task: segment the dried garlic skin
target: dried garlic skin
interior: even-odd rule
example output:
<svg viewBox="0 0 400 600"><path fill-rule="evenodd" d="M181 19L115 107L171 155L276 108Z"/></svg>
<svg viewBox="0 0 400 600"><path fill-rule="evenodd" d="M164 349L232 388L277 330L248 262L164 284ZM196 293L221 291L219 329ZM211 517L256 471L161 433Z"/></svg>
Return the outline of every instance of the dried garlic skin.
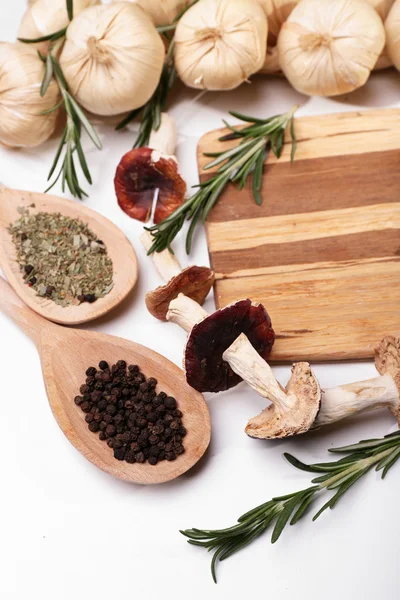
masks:
<svg viewBox="0 0 400 600"><path fill-rule="evenodd" d="M300 0L258 0L267 15L268 25L268 29L267 52L263 67L261 68L260 72L266 74L271 74L278 73L280 69L276 44L281 27Z"/></svg>
<svg viewBox="0 0 400 600"><path fill-rule="evenodd" d="M56 126L58 110L46 115L41 115L40 113L51 108L59 102L59 90L55 81L51 82L44 97L40 97L40 88L44 73L44 65L34 48L21 43L13 43L0 42L0 105L0 144L11 147L32 147L40 145L50 137Z"/></svg>
<svg viewBox="0 0 400 600"><path fill-rule="evenodd" d="M236 88L262 67L265 57L268 26L264 12L258 3L245 0L201 0L187 11L180 20L177 26L175 36L175 64L179 76L186 85L193 88L212 90L228 90Z"/></svg>
<svg viewBox="0 0 400 600"><path fill-rule="evenodd" d="M89 7L73 19L67 31L65 44L60 57L60 64L72 94L85 109L94 114L104 116L116 115L138 108L147 102L154 92L160 79L165 53L164 45L161 38L150 19L141 8L133 4L121 3Z"/></svg>
<svg viewBox="0 0 400 600"><path fill-rule="evenodd" d="M332 96L350 92L365 84L383 49L385 42L385 33L382 21L376 11L364 0L331 0L327 2L319 0L301 0L282 27L278 40L278 51L279 63L288 80L296 90L307 95Z"/></svg>
<svg viewBox="0 0 400 600"><path fill-rule="evenodd" d="M395 0L366 0L377 12L381 18L384 23ZM389 67L393 65L392 61L388 54L386 44L373 70L381 70Z"/></svg>
<svg viewBox="0 0 400 600"><path fill-rule="evenodd" d="M193 1L191 0L127 0L130 2L137 4L142 7L145 12L149 15L156 27L171 24L174 19Z"/></svg>
<svg viewBox="0 0 400 600"><path fill-rule="evenodd" d="M69 21L66 5L66 0L34 0L29 6L22 19L18 33L19 38L33 39L54 33L64 28L68 25ZM75 17L87 7L95 4L99 4L100 0L73 0L73 13ZM35 48L45 52L49 46L49 42L43 42L35 44Z"/></svg>
<svg viewBox="0 0 400 600"><path fill-rule="evenodd" d="M389 55L395 67L400 71L400 0L396 0L385 22L386 36L386 44Z"/></svg>

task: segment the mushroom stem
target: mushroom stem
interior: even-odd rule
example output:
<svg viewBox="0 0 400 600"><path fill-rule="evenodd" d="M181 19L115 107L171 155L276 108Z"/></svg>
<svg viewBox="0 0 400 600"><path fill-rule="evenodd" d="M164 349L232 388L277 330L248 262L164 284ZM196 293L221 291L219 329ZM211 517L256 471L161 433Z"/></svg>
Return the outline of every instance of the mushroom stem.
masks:
<svg viewBox="0 0 400 600"><path fill-rule="evenodd" d="M181 266L175 255L171 253L168 249L166 249L160 252L154 252L151 256L154 264L161 277L166 281L168 281L180 273L181 273ZM143 245L147 252L149 251L154 241L153 237L149 231L144 230L140 238Z"/></svg>
<svg viewBox="0 0 400 600"><path fill-rule="evenodd" d="M161 113L161 121L158 130L152 130L149 139L149 147L156 151L160 152L162 154L173 156L175 153L177 142L177 133L175 120L167 113Z"/></svg>
<svg viewBox="0 0 400 600"><path fill-rule="evenodd" d="M396 384L393 378L389 375L384 375L375 378L360 382L345 385L329 389L323 391L320 411L314 423L314 427L319 427L333 423L357 414L382 408L388 408L396 415L399 404L399 392Z"/></svg>
<svg viewBox="0 0 400 600"><path fill-rule="evenodd" d="M208 313L196 302L183 294L179 294L177 298L171 301L169 305L169 309L167 315L167 320L172 322L178 325L188 333L191 331L194 326L208 316Z"/></svg>
<svg viewBox="0 0 400 600"><path fill-rule="evenodd" d="M333 423L357 414L382 408L388 408L397 416L400 402L399 391L395 381L391 375L386 374L372 379L323 390L320 410L311 428L316 428ZM243 334L242 335L224 352L223 357L230 365L234 372L238 374L245 382L260 395L268 399L282 412L287 411L291 406L291 398L284 392L275 378L271 369L266 361L262 359Z"/></svg>
<svg viewBox="0 0 400 600"><path fill-rule="evenodd" d="M269 365L257 352L244 334L241 334L223 354L223 359L228 362L234 372L238 375L253 389L260 395L267 398L271 402L282 412L286 410L290 410L292 403L290 399L277 381Z"/></svg>

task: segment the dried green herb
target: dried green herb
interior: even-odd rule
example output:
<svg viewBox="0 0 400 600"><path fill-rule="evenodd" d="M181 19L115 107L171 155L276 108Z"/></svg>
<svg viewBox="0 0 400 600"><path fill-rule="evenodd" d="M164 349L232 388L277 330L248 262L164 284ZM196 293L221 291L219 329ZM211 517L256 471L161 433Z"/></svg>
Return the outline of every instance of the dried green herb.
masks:
<svg viewBox="0 0 400 600"><path fill-rule="evenodd" d="M26 284L33 288L39 296L48 298L61 306L78 305L83 302L93 302L109 293L113 286L113 265L105 246L82 220L67 217L58 213L39 212L31 215L28 209L20 208L21 217L8 227L16 248L16 258Z"/></svg>
<svg viewBox="0 0 400 600"><path fill-rule="evenodd" d="M294 525L306 514L316 495L331 489L334 493L313 517L314 522L326 509L333 509L348 490L374 466L376 471L382 471L382 479L384 479L388 471L400 459L400 430L381 438L364 440L349 446L329 449L330 452L346 454L346 456L336 461L306 465L288 453L284 454L285 458L295 467L303 471L320 474L310 482L314 485L297 492L274 498L242 515L234 526L225 529L213 530L190 529L180 532L187 537L190 544L203 547L213 553L211 568L213 578L216 583L216 565L251 543L274 524L271 540L273 544L277 541L287 524Z"/></svg>

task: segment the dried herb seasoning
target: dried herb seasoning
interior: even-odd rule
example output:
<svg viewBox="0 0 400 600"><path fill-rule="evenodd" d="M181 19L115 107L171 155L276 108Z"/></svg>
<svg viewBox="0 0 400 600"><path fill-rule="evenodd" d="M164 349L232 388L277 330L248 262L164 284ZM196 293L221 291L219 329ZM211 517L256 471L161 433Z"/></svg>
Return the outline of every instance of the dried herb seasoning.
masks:
<svg viewBox="0 0 400 600"><path fill-rule="evenodd" d="M147 462L153 466L164 460L173 461L179 455L184 453L183 439L187 433L182 421L183 414L178 407L176 399L162 391L156 392L157 380L151 377L147 379L136 364L127 366L126 361L120 360L110 367L103 359L99 364L99 370L92 366L86 370L86 381L80 388L80 394L73 399L85 414L85 420L90 431L99 435L99 439L106 442L113 451L115 459L133 464Z"/></svg>
<svg viewBox="0 0 400 600"><path fill-rule="evenodd" d="M30 214L28 209L21 207L19 219L9 226L9 230L16 248L17 261L26 284L33 288L39 296L48 298L61 306L78 305L83 302L93 302L109 293L113 286L113 264L102 241L88 227L83 221L55 213L40 212L35 214Z"/></svg>

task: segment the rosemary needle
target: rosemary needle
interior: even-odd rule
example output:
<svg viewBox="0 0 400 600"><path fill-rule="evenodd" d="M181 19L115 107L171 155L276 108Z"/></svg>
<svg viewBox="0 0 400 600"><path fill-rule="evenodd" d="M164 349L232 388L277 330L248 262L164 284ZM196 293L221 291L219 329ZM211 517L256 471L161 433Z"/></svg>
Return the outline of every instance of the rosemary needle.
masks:
<svg viewBox="0 0 400 600"><path fill-rule="evenodd" d="M249 544L258 537L270 526L274 525L271 540L274 544L279 538L287 524L294 525L304 516L317 494L333 489L334 494L318 511L313 517L314 521L328 508L333 509L346 492L364 475L374 466L376 471L382 471L382 480L400 457L400 430L379 439L364 440L356 444L339 448L330 449L330 452L346 454L338 461L306 465L290 454L284 453L285 458L295 467L303 471L320 474L310 482L314 485L297 492L283 496L274 498L242 515L238 520L237 524L226 529L216 530L188 529L181 532L191 544L203 547L214 552L211 565L212 576L216 583L216 565Z"/></svg>
<svg viewBox="0 0 400 600"><path fill-rule="evenodd" d="M259 119L231 111L231 115L249 124L241 129L237 129L227 124L231 132L219 139L223 142L239 139L239 144L228 150L215 153L204 154L214 159L203 167L203 171L218 167L214 175L208 180L198 185L198 190L180 207L169 217L157 225L148 228L154 237L154 245L149 249L149 254L169 248L171 243L182 228L186 220L191 221L186 240L186 252L190 253L194 231L199 221L205 222L209 213L215 205L226 186L230 181L242 189L250 176L252 180L252 191L255 202L260 205L262 201L261 194L263 168L266 154L270 149L279 159L283 148L285 130L290 126L292 141L291 159L293 162L296 149L296 141L294 125L294 115L297 105L287 113L264 119Z"/></svg>

